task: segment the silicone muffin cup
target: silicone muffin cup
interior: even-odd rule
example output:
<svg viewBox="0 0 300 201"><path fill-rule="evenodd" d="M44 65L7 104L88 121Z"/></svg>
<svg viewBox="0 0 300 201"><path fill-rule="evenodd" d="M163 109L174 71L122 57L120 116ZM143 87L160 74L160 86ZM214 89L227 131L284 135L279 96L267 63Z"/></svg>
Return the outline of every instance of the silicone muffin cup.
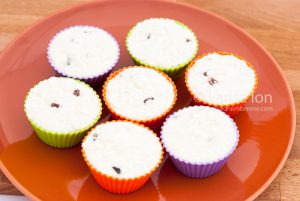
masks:
<svg viewBox="0 0 300 201"><path fill-rule="evenodd" d="M100 74L92 76L86 77L76 76L72 76L68 75L65 73L61 72L59 67L55 66L52 62L49 56L49 49L53 42L53 40L57 35L66 30L70 28L77 27L93 27L99 29L101 29L100 28L88 25L78 25L76 26L71 26L64 29L55 34L49 43L47 50L47 55L48 61L54 71L57 76L75 78L73 79L78 79L88 84L94 88L99 88L104 82L107 77L111 72L113 69L117 64L120 57L120 50L119 45L116 39L108 32L102 29L104 31L109 35L111 36L118 46L117 58L116 59L113 65L108 68L107 69L106 71Z"/></svg>
<svg viewBox="0 0 300 201"><path fill-rule="evenodd" d="M232 122L235 128L236 138L234 145L230 151L224 157L207 163L203 163L199 162L198 163L192 162L190 162L179 157L172 153L172 149L171 151L166 145L163 132L163 126L162 128L162 132L160 136L162 143L172 162L178 171L182 173L183 175L194 178L206 178L215 174L218 173L225 164L227 160L236 148L238 144L239 138L239 132L237 127L234 121L228 116ZM171 118L173 114L177 113L176 112L169 116L171 117L168 118ZM194 106L189 106L192 107Z"/></svg>
<svg viewBox="0 0 300 201"><path fill-rule="evenodd" d="M192 97L192 104L195 105L199 105L210 106L219 109L223 111L231 117L235 116L242 111L246 103L252 96L255 92L257 88L258 84L258 76L254 68L250 63L246 61L240 56L236 55L232 53L222 52L210 52L210 53L206 53L201 55L192 61L189 65L185 73L185 84L191 97ZM252 90L247 97L245 97L242 101L236 102L229 104L220 104L210 103L206 101L201 99L194 94L192 90L188 84L188 75L189 71L193 65L194 65L197 60L211 53L218 53L216 54L227 55L232 55L246 62L248 66L252 69L255 75L255 83Z"/></svg>
<svg viewBox="0 0 300 201"><path fill-rule="evenodd" d="M118 119L130 121L145 125L146 126L151 128L152 129L156 129L161 126L165 119L165 118L170 112L173 108L176 102L177 98L177 91L176 87L174 83L167 75L162 72L157 70L150 67L138 66L130 66L128 67L124 67L116 71L109 75L103 86L102 93L103 100L105 104L110 112L113 118L117 120ZM174 90L174 95L175 93L174 99L170 107L163 113L156 117L150 119L144 120L133 119L122 115L120 114L112 108L107 99L106 94L107 83L120 73L125 70L129 68L137 68L135 67L144 68L148 68L156 71L164 76L172 85Z"/></svg>
<svg viewBox="0 0 300 201"><path fill-rule="evenodd" d="M97 183L104 189L112 193L119 194L125 194L133 192L139 189L144 185L154 172L160 165L162 163L163 157L164 154L162 145L161 144L162 149L161 150L161 155L158 163L149 171L143 175L131 178L119 178L108 175L96 169L88 160L82 147L81 151L83 158L90 170ZM159 142L159 139L153 131L146 127L140 124L136 123L134 124L142 126L145 128L151 131L155 137L157 137ZM83 140L83 143L87 137L92 131L93 129L88 132L88 133ZM121 121L119 120L112 120L115 121Z"/></svg>
<svg viewBox="0 0 300 201"><path fill-rule="evenodd" d="M57 148L66 148L74 146L80 143L86 134L88 130L96 124L100 118L102 110L102 104L100 99L96 92L93 90L99 99L100 104L100 108L99 112L97 116L90 124L85 127L84 128L75 130L71 132L65 133L58 132L54 132L50 130L45 129L36 123L31 119L29 117L26 110L24 104L24 110L27 118L29 122L35 131L38 136L42 141L50 146ZM78 80L76 81L80 82L90 88L90 86ZM26 103L29 93L28 93L26 97L25 102ZM34 87L38 85L38 84L34 86Z"/></svg>
<svg viewBox="0 0 300 201"><path fill-rule="evenodd" d="M176 20L173 20L177 23L183 27L191 31L193 34L196 41L196 47L194 52L188 60L183 63L169 68L164 68L166 67L152 65L141 60L136 57L133 53L129 51L128 42L128 40L133 30L135 29L136 25L130 29L127 35L126 40L126 47L129 54L135 64L138 65L150 67L163 72L165 73L174 80L178 79L181 76L188 65L195 57L198 51L198 41L196 36L192 30L189 27L182 23ZM162 19L169 19L167 18L159 18Z"/></svg>

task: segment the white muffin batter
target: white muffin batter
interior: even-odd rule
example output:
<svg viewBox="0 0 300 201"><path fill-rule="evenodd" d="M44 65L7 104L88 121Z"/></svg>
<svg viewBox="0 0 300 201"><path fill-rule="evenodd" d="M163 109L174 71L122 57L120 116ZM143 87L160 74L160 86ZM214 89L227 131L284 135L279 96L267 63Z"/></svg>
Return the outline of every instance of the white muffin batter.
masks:
<svg viewBox="0 0 300 201"><path fill-rule="evenodd" d="M112 36L112 35L102 29L90 26L73 26L65 29L55 35L51 41L48 48L48 58L51 65L59 72L67 76L78 78L88 78L101 75L107 72L113 68L119 59L119 47L116 41Z"/></svg>
<svg viewBox="0 0 300 201"><path fill-rule="evenodd" d="M238 141L239 135L236 125L230 117L223 112L212 107L200 106L195 106L193 107L188 107L178 111L168 117L162 128L161 134L161 138L165 148L170 153L176 158L192 163L203 164L215 162L224 158L230 155L237 145Z"/></svg>
<svg viewBox="0 0 300 201"><path fill-rule="evenodd" d="M127 39L127 47L131 55L132 55L144 64L160 67L167 69L176 67L176 66L189 63L192 60L196 53L198 48L198 44L197 39L193 32L189 28L177 21L171 19L159 18L151 18L138 23L130 32Z"/></svg>
<svg viewBox="0 0 300 201"><path fill-rule="evenodd" d="M60 134L77 131L75 130L83 129L97 121L101 113L101 102L95 91L90 87L82 82L70 78L56 77L52 77L43 81L42 81L30 90L25 101L25 111L28 118L40 127L51 132L56 132Z"/></svg>
<svg viewBox="0 0 300 201"><path fill-rule="evenodd" d="M175 86L172 85L172 81L169 80L160 73L155 70L149 68L141 67L131 67L122 71L109 81L106 86L106 100L113 110L118 114L131 119L136 120L148 120L152 118L158 117L166 112L171 108L175 98Z"/></svg>
<svg viewBox="0 0 300 201"><path fill-rule="evenodd" d="M251 94L256 82L256 77L253 69L251 69L245 61L240 59L235 56L231 55L224 55L216 53L211 53L197 60L193 66L188 70L187 79L187 83L192 93L198 98L212 104L231 104L236 103L241 101Z"/></svg>
<svg viewBox="0 0 300 201"><path fill-rule="evenodd" d="M157 136L150 130L142 126L126 121L114 121L108 122L99 125L90 133L82 144L82 148L85 154L86 158L93 167L102 173L113 177L124 178L132 178L142 176L149 172L159 164L162 154L162 147Z"/></svg>

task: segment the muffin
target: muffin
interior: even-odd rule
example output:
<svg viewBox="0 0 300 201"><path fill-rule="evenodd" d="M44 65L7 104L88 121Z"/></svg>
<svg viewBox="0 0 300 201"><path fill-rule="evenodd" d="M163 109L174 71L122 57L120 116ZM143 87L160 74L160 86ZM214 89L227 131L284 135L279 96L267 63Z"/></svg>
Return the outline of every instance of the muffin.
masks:
<svg viewBox="0 0 300 201"><path fill-rule="evenodd" d="M174 79L178 78L184 70L186 66L190 63L197 53L198 47L198 42L196 36L190 28L178 21L172 19L162 18L150 18L152 19L147 19L136 24L129 32L126 39L126 48L136 64L151 67L160 70L164 72Z"/></svg>
<svg viewBox="0 0 300 201"><path fill-rule="evenodd" d="M119 58L119 45L112 35L104 30L96 27L84 25L79 25L77 26L73 26L66 28L59 32L53 37L48 46L47 56L50 64L58 75L79 79L89 84L94 87L100 87L106 77L117 63Z"/></svg>
<svg viewBox="0 0 300 201"><path fill-rule="evenodd" d="M160 126L164 120L164 118L171 110L176 102L177 96L176 88L172 80L165 74L152 68L139 66L132 66L120 69L110 75L104 84L103 89L103 98L106 105L115 119L120 119L132 121L143 124L152 128L156 128Z"/></svg>
<svg viewBox="0 0 300 201"><path fill-rule="evenodd" d="M100 118L102 107L99 97L95 91L88 85L83 82L71 78L55 77L51 77L51 78L41 81L30 90L25 100L24 108L27 118L41 140L45 143L51 146L61 148L70 147L80 143L86 133Z"/></svg>
<svg viewBox="0 0 300 201"><path fill-rule="evenodd" d="M82 146L82 154L84 159L91 171L96 181L106 190L113 193L122 194L132 192L140 188L149 179L153 172L157 169L161 162L163 157L163 149L158 137L155 134L155 133L146 127L132 122L124 121L111 121L100 124L90 131L83 141Z"/></svg>
<svg viewBox="0 0 300 201"><path fill-rule="evenodd" d="M185 108L178 111L169 116L162 126L161 134L161 138L163 145L176 168L182 173L187 176L195 178L204 178L217 173L226 162L226 161L235 149L238 143L239 137L238 128L232 119L222 111L208 106L191 106L186 108Z"/></svg>
<svg viewBox="0 0 300 201"><path fill-rule="evenodd" d="M185 80L188 90L196 105L208 105L222 110L232 117L240 112L247 101L254 93L257 87L258 79L257 75L251 64L240 57L231 53L221 52L217 52L213 53L208 53L201 56L194 60L189 66L185 74Z"/></svg>

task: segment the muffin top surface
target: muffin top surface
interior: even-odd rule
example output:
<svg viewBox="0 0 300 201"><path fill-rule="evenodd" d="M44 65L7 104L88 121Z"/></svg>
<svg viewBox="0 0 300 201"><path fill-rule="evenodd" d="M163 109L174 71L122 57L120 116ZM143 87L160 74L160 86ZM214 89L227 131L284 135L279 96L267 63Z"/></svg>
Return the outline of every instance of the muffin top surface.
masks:
<svg viewBox="0 0 300 201"><path fill-rule="evenodd" d="M87 26L81 25L83 26L75 26L67 28L57 33L52 39L48 47L48 58L51 65L59 72L67 76L78 78L89 78L104 74L114 67L118 60L119 56L119 47L116 41L111 34L97 27Z"/></svg>
<svg viewBox="0 0 300 201"><path fill-rule="evenodd" d="M83 129L84 129L97 121L101 113L101 102L95 91L85 83L70 78L52 77L51 78L41 81L30 90L26 98L24 107L26 114L30 121L45 130L62 134L65 133L65 134Z"/></svg>
<svg viewBox="0 0 300 201"><path fill-rule="evenodd" d="M163 74L153 69L145 67L131 67L123 69L113 77L108 79L105 89L105 101L114 112L122 116L132 120L143 121L158 117L169 111L173 105L176 98L176 88L172 81Z"/></svg>
<svg viewBox="0 0 300 201"><path fill-rule="evenodd" d="M176 158L190 163L203 164L215 162L224 158L230 155L237 145L239 136L237 128L235 124L231 118L223 112L214 108L205 106L195 106L182 109L169 116L162 127L161 136L162 141L167 151Z"/></svg>
<svg viewBox="0 0 300 201"><path fill-rule="evenodd" d="M233 55L229 54L210 53L206 55L196 60L196 61L187 71L187 76L186 78L187 84L192 94L198 98L212 104L231 104L241 102L251 94L255 86L256 82L256 75L253 69L249 67L248 63L241 59Z"/></svg>
<svg viewBox="0 0 300 201"><path fill-rule="evenodd" d="M152 131L145 127L131 122L123 121L114 121L101 124L95 127L84 140L82 144L82 148L86 159L95 169L104 174L117 178L133 178L145 175L159 165L162 155L162 146L160 143L159 139Z"/></svg>
<svg viewBox="0 0 300 201"><path fill-rule="evenodd" d="M198 48L198 44L197 39L193 32L186 26L179 22L171 19L159 18L151 18L138 23L129 33L127 39L127 47L131 55L138 60L143 64L149 66L154 66L163 68L168 69L173 68L177 66L189 63L192 60L196 53Z"/></svg>

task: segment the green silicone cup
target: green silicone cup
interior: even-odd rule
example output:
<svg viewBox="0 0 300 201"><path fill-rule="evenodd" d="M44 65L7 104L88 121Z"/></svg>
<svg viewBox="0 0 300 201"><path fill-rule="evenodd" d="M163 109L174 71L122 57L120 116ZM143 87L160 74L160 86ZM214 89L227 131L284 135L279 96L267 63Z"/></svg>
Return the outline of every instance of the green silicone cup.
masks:
<svg viewBox="0 0 300 201"><path fill-rule="evenodd" d="M135 64L138 65L150 67L161 71L165 73L174 80L178 79L181 76L188 65L195 57L197 55L198 49L198 41L196 36L192 30L189 27L182 23L176 20L174 20L176 23L185 28L189 30L193 33L196 43L196 47L194 52L189 59L185 62L176 66L168 68L157 66L152 65L140 60L136 57L129 51L128 44L128 40L131 35L131 34L137 25L136 25L130 29L126 37L126 47L129 54ZM169 19L167 18L158 18L161 19Z"/></svg>
<svg viewBox="0 0 300 201"><path fill-rule="evenodd" d="M48 130L45 129L38 125L31 119L29 117L27 113L25 108L25 104L24 103L24 109L26 116L39 138L46 144L56 148L65 148L72 147L80 143L90 128L91 128L97 123L100 118L102 111L102 103L97 93L87 84L81 81L71 78L61 78L64 79L72 79L77 81L93 90L93 91L98 98L100 103L100 107L99 112L96 118L90 124L85 127L81 129L75 130L72 132L65 133L55 132ZM26 103L27 100L30 92L26 95L25 102ZM38 84L34 86L34 87L38 85Z"/></svg>

